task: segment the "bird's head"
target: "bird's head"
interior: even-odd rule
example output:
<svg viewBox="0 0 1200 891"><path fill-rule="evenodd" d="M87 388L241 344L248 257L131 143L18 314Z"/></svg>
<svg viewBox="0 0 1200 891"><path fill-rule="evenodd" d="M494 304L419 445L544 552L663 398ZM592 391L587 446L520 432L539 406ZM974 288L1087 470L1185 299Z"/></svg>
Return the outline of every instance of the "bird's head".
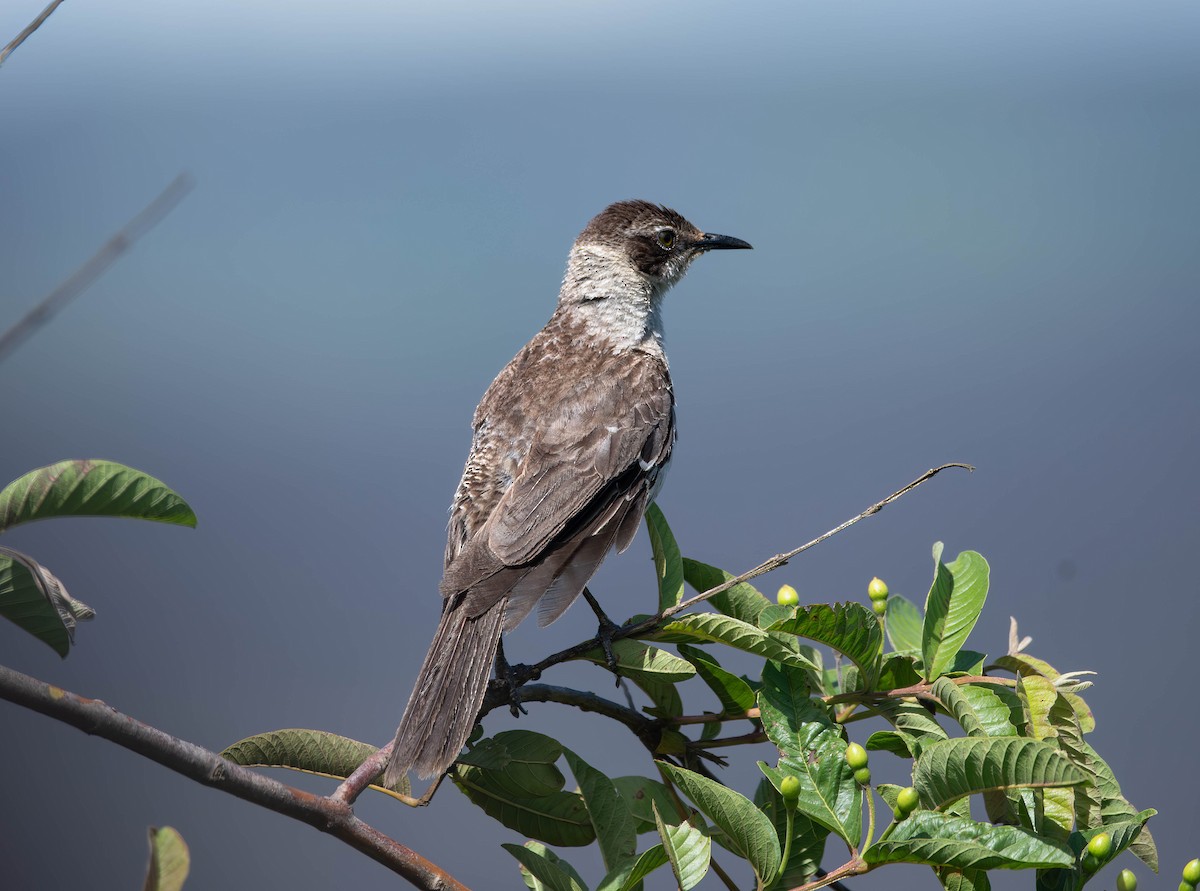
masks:
<svg viewBox="0 0 1200 891"><path fill-rule="evenodd" d="M647 284L654 296L660 296L684 275L693 259L708 250L752 248L749 243L734 237L703 232L675 211L643 200L629 200L612 204L591 220L576 240L572 256L592 260L587 266L608 265L610 274L625 275L634 274Z"/></svg>

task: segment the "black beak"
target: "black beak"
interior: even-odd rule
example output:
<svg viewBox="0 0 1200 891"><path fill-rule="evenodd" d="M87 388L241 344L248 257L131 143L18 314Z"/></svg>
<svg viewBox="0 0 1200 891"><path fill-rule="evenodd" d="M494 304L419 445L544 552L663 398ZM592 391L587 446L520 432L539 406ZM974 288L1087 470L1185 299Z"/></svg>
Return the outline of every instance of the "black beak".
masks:
<svg viewBox="0 0 1200 891"><path fill-rule="evenodd" d="M704 235L698 240L693 243L693 247L702 251L732 249L752 249L752 245L745 241L731 236L710 233Z"/></svg>

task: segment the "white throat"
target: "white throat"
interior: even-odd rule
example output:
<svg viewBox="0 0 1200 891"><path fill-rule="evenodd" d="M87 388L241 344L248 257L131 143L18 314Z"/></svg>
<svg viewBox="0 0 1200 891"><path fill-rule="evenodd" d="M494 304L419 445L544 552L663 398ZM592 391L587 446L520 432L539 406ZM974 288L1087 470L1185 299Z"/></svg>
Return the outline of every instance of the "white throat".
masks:
<svg viewBox="0 0 1200 891"><path fill-rule="evenodd" d="M671 284L657 286L636 268L622 250L596 244L574 246L570 253L558 305L581 321L598 344L604 341L609 349L618 352L639 348L666 357L663 351L662 296Z"/></svg>

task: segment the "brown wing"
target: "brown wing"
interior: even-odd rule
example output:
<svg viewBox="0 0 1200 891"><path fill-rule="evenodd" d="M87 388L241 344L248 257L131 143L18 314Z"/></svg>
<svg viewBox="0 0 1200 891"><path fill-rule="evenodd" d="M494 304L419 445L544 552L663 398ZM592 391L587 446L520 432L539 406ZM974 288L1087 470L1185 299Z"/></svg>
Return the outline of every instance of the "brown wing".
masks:
<svg viewBox="0 0 1200 891"><path fill-rule="evenodd" d="M464 591L469 614L478 614L505 596L512 596L513 625L547 592L551 595L538 614L550 622L574 599L613 544L623 549L632 539L654 483L669 459L674 437L673 401L666 366L642 354L592 386L572 389L566 399L540 407L528 451L491 513L447 567L441 591L448 597Z"/></svg>

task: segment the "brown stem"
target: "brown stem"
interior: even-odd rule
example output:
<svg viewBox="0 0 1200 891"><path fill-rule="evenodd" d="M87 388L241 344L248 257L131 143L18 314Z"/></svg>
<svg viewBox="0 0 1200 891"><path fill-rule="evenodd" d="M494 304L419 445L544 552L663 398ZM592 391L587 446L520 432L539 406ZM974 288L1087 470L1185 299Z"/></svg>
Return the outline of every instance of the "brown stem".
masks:
<svg viewBox="0 0 1200 891"><path fill-rule="evenodd" d="M53 0L48 6L8 44L0 52L0 66L10 54L44 23L64 0Z"/></svg>
<svg viewBox="0 0 1200 891"><path fill-rule="evenodd" d="M829 886L839 884L839 880L848 876L865 874L871 868L860 858L856 856L851 860L834 870L824 874L812 881L796 887L789 891L812 891Z"/></svg>
<svg viewBox="0 0 1200 891"><path fill-rule="evenodd" d="M676 726L717 723L740 720L754 720L759 718L759 709L751 708L740 714L718 713L667 718L662 719L664 723Z"/></svg>
<svg viewBox="0 0 1200 891"><path fill-rule="evenodd" d="M860 691L821 697L826 704L855 703L868 703L875 700L892 698L925 697L936 701L936 697L931 696L932 684L927 682L921 682L910 686L884 691ZM977 676L964 676L945 679L957 685L981 683L1009 686L1016 686L1016 679L984 675Z"/></svg>
<svg viewBox="0 0 1200 891"><path fill-rule="evenodd" d="M239 766L206 749L173 736L121 713L100 701L79 696L0 665L0 698L30 709L122 746L189 778L307 824L329 834L375 860L416 886L427 891L470 891L437 865L357 818L347 804L300 790Z"/></svg>

